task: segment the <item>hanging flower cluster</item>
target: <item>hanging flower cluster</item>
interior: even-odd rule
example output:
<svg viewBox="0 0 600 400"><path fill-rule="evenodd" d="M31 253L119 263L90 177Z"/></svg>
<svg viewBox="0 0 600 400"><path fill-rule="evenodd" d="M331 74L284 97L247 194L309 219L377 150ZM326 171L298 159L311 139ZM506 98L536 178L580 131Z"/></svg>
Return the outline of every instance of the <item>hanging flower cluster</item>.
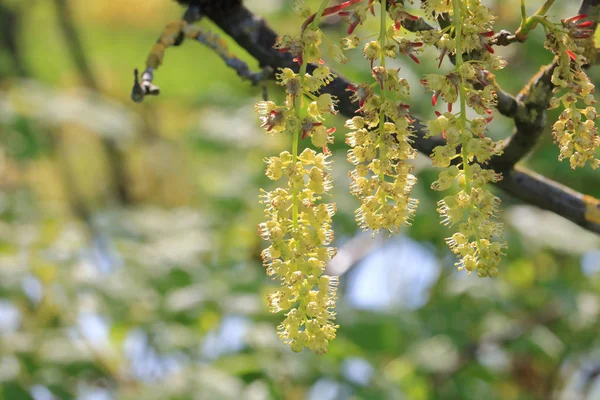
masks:
<svg viewBox="0 0 600 400"><path fill-rule="evenodd" d="M497 217L500 200L486 189L486 184L501 179L500 175L491 170L482 168L493 156L501 153L501 144L485 136L486 126L492 119L491 107L496 103L496 95L493 86L489 82L491 75L487 68L498 69L504 65L494 53L486 39L493 33L491 24L493 20L488 9L476 1L453 0L450 12L453 17L453 39L443 40L442 52L448 51L450 42L455 46L451 51L455 54L455 68L446 75L438 74L427 75L421 82L433 92L432 104L436 105L440 97L448 104L446 113L436 112L437 118L427 123L430 135L441 135L446 141L445 145L436 147L431 156L433 165L444 168L439 177L432 185L432 189L440 191L450 189L456 182L460 189L458 193L446 196L438 204L438 212L442 215L444 225L457 227L456 233L446 240L450 248L460 259L457 265L460 270L466 269L469 274L475 270L479 276L496 276L505 244L496 239L502 236L503 228ZM483 55L476 61L462 61L465 50ZM471 119L467 118L467 106L480 116ZM458 101L461 107L456 113L452 113L452 104Z"/></svg>
<svg viewBox="0 0 600 400"><path fill-rule="evenodd" d="M354 168L350 173L351 191L361 202L355 216L361 228L375 232L382 230L395 233L410 222L418 202L410 196L416 180L410 160L417 155L412 146L413 122L406 102L411 93L408 81L399 75L401 69L386 67L386 60L398 58L420 63L419 55L427 45L440 51L438 69L447 54L455 65L450 71L425 75L421 82L432 94L432 106L444 101L447 107L426 123L429 136L440 135L446 143L435 148L431 155L433 165L442 169L431 188L441 192L457 186L458 191L444 197L437 205L443 224L454 228L454 233L445 241L458 258L457 268L482 277L499 275L498 266L507 245L502 241L503 226L498 217L500 200L486 188L488 183L498 182L503 176L487 167L489 160L502 153L502 143L485 136L497 99L493 71L505 68L506 62L494 52L493 14L478 0L429 0L420 2L427 15L448 16L453 23L440 30L424 30L411 37L404 34L403 25L419 18L406 10L404 0L379 0L379 35L366 41L361 51L371 68L372 82L348 86L359 109L356 116L346 121L348 152L347 158ZM336 114L336 99L320 90L333 80L332 72L321 62L321 45L325 35L317 27L322 16L336 14L346 18L348 36L342 38L339 45L327 40L329 56L342 64L348 60L345 51L362 45L356 29L375 13L376 0L347 0L329 8L324 0L317 13L312 13L302 0L293 0L293 9L305 18L300 36L282 36L275 48L289 53L300 66L299 74L288 68L277 72L277 81L288 94L282 106L265 100L256 106L263 126L269 134L284 133L293 137L292 150L266 160L268 178L281 183L279 188L261 194L267 220L258 226L260 235L271 244L262 253L267 274L281 281L282 287L268 297L272 312L286 311L286 318L279 327L279 335L295 352L307 347L318 353L326 352L328 341L335 337L334 312L337 278L324 275L326 264L333 256L331 224L336 205L323 201L331 187L329 151L333 130L323 126L325 114ZM585 62L575 41L591 36L591 23L581 21L585 15L563 20L560 29L536 14L531 20L543 24L547 31L546 47L556 54L558 61L552 80L558 97L552 100L553 108L563 103L565 110L554 125L555 140L561 145L561 158L569 157L572 166L583 166L589 160L595 169L600 163L593 155L600 142L593 121L598 117L594 108L593 87L582 68ZM322 153L309 148L298 154L298 142L307 137ZM312 74L307 73L307 63L316 63ZM584 102L587 108L576 108L578 101ZM304 107L304 96L313 100Z"/></svg>
<svg viewBox="0 0 600 400"><path fill-rule="evenodd" d="M558 108L562 103L564 110L553 126L553 136L560 149L559 160L569 159L571 168L584 167L588 161L593 169L599 168L600 162L595 155L600 143L600 139L595 123L597 112L594 106L596 102L593 95L595 88L583 69L583 65L587 62L583 54L584 48L578 45L579 40L589 38L593 33L591 21L580 21L588 16L583 14L566 19L562 19L560 26L544 22L547 32L545 46L555 54L558 66L553 71L552 82L556 87L552 90L555 95L551 101L550 108ZM576 107L579 102L585 104L584 108Z"/></svg>
<svg viewBox="0 0 600 400"><path fill-rule="evenodd" d="M279 156L267 158L266 177L281 183L280 187L270 192L263 191L261 201L266 207L265 211L266 221L259 225L259 234L271 244L261 253L267 274L281 281L281 288L268 296L270 310L275 313L285 311L285 319L279 326L279 336L296 352L308 347L319 354L327 352L328 342L334 338L337 327L333 321L338 277L323 275L327 264L335 254L335 249L329 246L333 240L332 218L336 210L335 204L324 202L323 198L331 189L330 165L328 144L332 142L334 128L329 129L323 125L326 114L335 114L336 99L328 94L315 94L334 79L330 70L320 62L322 33L317 27L320 17L343 9L338 6L326 8L327 1L323 1L318 12L313 15L301 2L296 1L293 7L308 18L299 37L283 36L275 46L281 51L291 52L300 67L299 74L286 67L276 74L277 83L285 88L287 95L283 106L267 101L258 103L256 109L267 134L283 133L292 136L292 152L284 151ZM299 154L299 140L309 138L311 142L320 152L307 148ZM307 63L319 63L311 74L307 73ZM306 106L304 96L314 99Z"/></svg>
<svg viewBox="0 0 600 400"><path fill-rule="evenodd" d="M354 93L352 99L358 102L360 115L346 121L346 127L351 130L347 135L346 143L350 146L347 159L356 167L350 174L351 182L351 191L362 203L356 211L356 218L362 228L377 231L383 229L393 233L398 232L403 224L409 224L418 202L409 196L416 179L412 174L413 166L405 161L416 157L416 152L411 145L412 127L412 120L408 112L409 108L403 101L410 95L410 87L407 80L398 76L399 69L386 68L386 57L395 58L399 55L405 55L419 63L416 53L420 50L422 43L410 41L399 34L399 29L404 19L417 19L408 13L400 2L392 2L387 12L385 2L381 3L380 33L378 39L366 43L363 49L364 56L371 63L373 83L348 87ZM354 11L355 15L366 16L368 10L372 5L370 1L365 6ZM387 27L388 12L396 24ZM355 43L352 36L342 42ZM355 29L352 24L349 33ZM377 60L380 65L373 66Z"/></svg>
<svg viewBox="0 0 600 400"><path fill-rule="evenodd" d="M596 156L600 141L595 121L598 117L594 97L594 87L584 70L593 43L594 23L583 14L552 23L544 16L555 1L547 0L534 15L527 17L525 4L522 0L522 23L514 35L494 35L493 24L496 18L481 0L420 0L422 16L436 20L441 29L436 29L412 13L405 5L415 5L415 0L340 0L330 7L327 0L321 0L318 11L313 13L303 0L291 0L291 8L304 19L299 35L286 35L278 39L275 48L290 55L297 68L283 68L276 72L277 83L286 90L285 102L261 101L255 106L262 126L269 135L281 134L292 138L291 149L266 159L266 176L279 185L271 191L261 190L261 202L265 207L265 221L258 225L259 235L269 243L262 256L267 275L280 281L281 287L268 296L270 311L286 313L279 327L280 338L296 352L308 348L324 354L338 327L334 322L338 277L325 275L327 263L334 257L332 221L337 206L326 201L332 188L330 152L334 129L325 126L325 115L336 114L337 98L324 92L335 77L321 58L323 52L340 64L348 61L346 51L360 47L363 42L357 33L368 18L379 16L379 35L367 35L361 51L369 66L372 78L369 82L349 85L350 99L359 105L356 115L345 122L348 161L352 164L350 192L361 202L354 215L363 230L399 232L402 226L410 224L418 202L410 196L416 181L411 161L417 154L412 145L415 126L407 103L412 89L398 67L385 64L392 60L420 64L420 54L428 47L438 50L438 70L446 58L454 64L450 70L424 75L420 82L432 93L431 104L445 103L445 107L425 123L429 136L441 136L446 144L435 147L431 153L432 164L442 169L431 187L437 191L456 190L437 203L442 223L455 231L445 242L459 259L458 268L482 277L499 275L498 266L506 246L502 241L503 227L498 218L500 200L487 189L487 185L503 178L487 164L502 152L502 143L485 136L497 101L494 72L507 65L494 51L494 43L526 40L528 32L540 24L546 31L545 45L556 57L551 81L554 86L550 108L565 107L553 127L553 136L560 149L559 161L568 158L572 169L590 164L593 169L600 167L600 160ZM136 70L132 99L140 102L146 94L158 94L158 87L152 84L153 72L161 65L166 48L179 44L184 37L192 38L209 46L242 76L256 81L264 76L249 72L248 66L230 53L224 40L186 21L179 21L168 25L149 55L141 84ZM323 16L339 15L347 25L347 35L337 43L330 41L318 27ZM314 147L299 151L301 140L309 140ZM186 12L187 20L196 18Z"/></svg>

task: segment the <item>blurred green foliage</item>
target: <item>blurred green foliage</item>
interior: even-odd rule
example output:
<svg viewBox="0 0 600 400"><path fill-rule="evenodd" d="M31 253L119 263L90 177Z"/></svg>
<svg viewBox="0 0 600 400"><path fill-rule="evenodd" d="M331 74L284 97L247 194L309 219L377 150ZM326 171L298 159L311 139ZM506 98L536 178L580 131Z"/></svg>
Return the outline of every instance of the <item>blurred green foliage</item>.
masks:
<svg viewBox="0 0 600 400"><path fill-rule="evenodd" d="M333 147L338 258L351 257L340 282L339 334L326 356L291 353L277 338L276 327L281 316L268 315L263 299L270 285L260 263L261 242L255 231L263 216L257 201L259 189L270 184L264 176L262 159L287 147L287 138L265 138L252 111L261 91L242 81L205 47L191 42L167 51L165 63L155 74L162 93L137 106L129 101L133 67L140 67L163 25L179 17L183 10L167 0L69 2L86 58L101 89L97 91L83 88L82 71L73 64L71 51L57 21L57 2L42 0L31 2L6 1L0 5L3 20L13 26L0 49L0 144L3 150L0 165L0 399L415 399L591 399L600 397L600 239L553 215L517 203L502 194L509 249L498 280L479 279L456 272L443 240L447 233L434 210L439 195L427 189L436 176L425 157L417 159L419 183L415 191L421 202L413 226L398 239L358 234L353 221L354 200L347 192L349 166L341 133ZM535 32L526 43L498 49L510 63L497 77L506 90L515 94L550 56L542 47L542 33ZM548 133L525 164L536 171L590 195L600 196L597 173L589 170L571 171L566 163L557 163L557 152ZM300 23L285 1L246 1L248 7L265 17L280 34L296 30ZM429 98L417 82L420 75L435 69L437 54L430 53L417 66L408 61L401 69L413 81L414 110L427 117ZM489 1L499 16L498 28L513 30L519 25L518 1ZM357 57L338 69L353 80L368 77L369 72ZM509 121L497 116L491 136L506 137L512 128ZM558 18L574 14L576 3L558 2L551 13ZM344 27L328 19L327 35L342 36ZM231 49L256 69L256 63L232 42ZM115 179L124 179L126 205L118 195ZM270 96L282 96L271 83ZM355 248L366 253L352 260ZM527 1L533 12L539 2ZM589 72L598 83L598 70ZM341 129L344 120L333 121Z"/></svg>

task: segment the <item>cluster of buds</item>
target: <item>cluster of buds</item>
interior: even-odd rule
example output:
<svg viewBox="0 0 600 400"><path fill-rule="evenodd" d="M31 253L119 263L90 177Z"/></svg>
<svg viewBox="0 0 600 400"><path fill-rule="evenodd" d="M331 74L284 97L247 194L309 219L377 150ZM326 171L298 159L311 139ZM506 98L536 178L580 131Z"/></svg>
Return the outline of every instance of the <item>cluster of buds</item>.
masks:
<svg viewBox="0 0 600 400"><path fill-rule="evenodd" d="M287 67L276 73L277 83L284 87L287 95L283 106L270 101L259 102L256 107L263 128L270 134L289 134L292 138L292 152L284 151L277 156L266 159L266 176L282 185L271 191L262 191L261 203L265 205L265 222L258 225L259 235L270 244L262 253L263 262L268 274L281 282L281 287L268 296L270 312L285 312L285 318L279 326L279 337L296 352L308 348L319 354L327 352L328 342L334 338L337 327L334 323L338 277L324 275L327 264L335 254L336 250L330 246L334 237L331 227L333 216L336 210L335 204L322 201L332 188L328 144L332 142L334 129L324 126L325 115L336 113L336 99L328 94L315 94L334 79L330 70L320 62L321 53L320 49L323 33L311 22L319 20L320 15L312 14L301 2L296 1L293 7L308 18L299 37L283 36L276 46L282 51L291 51L301 70L297 73ZM309 139L320 152L308 148L298 154L299 141L303 139ZM334 12L323 1L320 11L323 15ZM311 74L307 73L307 63L319 62ZM305 95L315 99L306 105ZM301 118L302 110L306 111L307 116Z"/></svg>
<svg viewBox="0 0 600 400"><path fill-rule="evenodd" d="M499 209L500 200L486 189L486 184L501 179L501 175L483 167L491 158L501 152L501 144L485 136L486 126L492 119L491 107L496 103L496 94L493 86L489 83L490 75L488 69L497 69L503 66L486 40L490 35L492 18L488 10L477 1L460 2L468 12L461 13L452 9L456 37L453 42L447 41L444 46L451 43L456 47L450 50L455 53L456 67L447 74L429 74L421 81L433 93L432 102L435 106L440 96L448 105L446 113L436 112L437 118L426 122L430 135L441 135L446 141L445 145L436 147L431 156L434 165L443 168L438 179L432 185L432 189L440 191L449 189L456 184L460 189L458 193L446 196L437 205L444 225L456 227L456 232L446 240L449 247L460 259L456 264L459 270L466 270L469 275L475 270L480 277L496 276L505 244L496 240L503 235L503 227L496 216ZM462 52L475 52L482 55L480 60L463 62ZM470 107L479 116L470 120L466 116L466 107ZM453 104L460 100L460 110L452 114Z"/></svg>
<svg viewBox="0 0 600 400"><path fill-rule="evenodd" d="M398 54L406 55L419 62L414 53L423 44L410 41L400 36L397 30L405 19L416 19L398 2L394 2L386 12L386 2L382 2L381 11L384 15L381 19L380 34L378 39L366 43L363 49L364 56L371 64L374 83L348 87L354 93L352 97L359 105L358 115L346 122L346 127L351 130L347 135L346 143L351 147L348 153L348 159L356 168L350 172L352 194L360 200L361 204L356 211L356 218L362 229L375 231L386 230L392 233L398 232L403 224L409 224L418 201L410 197L412 188L416 182L416 178L412 175L413 166L405 161L416 157L416 152L411 145L412 127L407 105L400 100L409 97L410 87L407 80L398 76L399 69L385 68L385 57L395 58ZM388 14L394 22L388 30L386 21ZM366 9L357 13L367 15ZM370 1L365 7L373 6ZM378 60L380 65L372 66ZM373 86L378 87L378 93Z"/></svg>
<svg viewBox="0 0 600 400"><path fill-rule="evenodd" d="M595 170L600 164L595 155L600 143L600 139L595 123L597 116L594 97L595 88L583 68L586 60L583 55L584 47L578 45L578 40L590 38L593 33L591 21L580 21L588 16L581 14L561 21L561 25L548 30L545 43L545 47L555 53L557 65L553 72L552 79L554 96L550 103L550 108L557 108L562 104L564 110L553 126L553 136L560 149L559 160L568 159L572 168L584 167L588 161ZM579 102L585 104L584 108L576 107Z"/></svg>

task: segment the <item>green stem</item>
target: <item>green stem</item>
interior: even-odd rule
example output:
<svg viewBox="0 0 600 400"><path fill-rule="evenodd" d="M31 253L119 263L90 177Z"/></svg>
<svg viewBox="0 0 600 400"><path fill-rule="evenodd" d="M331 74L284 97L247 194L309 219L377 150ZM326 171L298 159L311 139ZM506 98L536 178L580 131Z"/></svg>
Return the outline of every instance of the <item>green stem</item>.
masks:
<svg viewBox="0 0 600 400"><path fill-rule="evenodd" d="M292 147L292 162L295 167L298 157L298 152L301 128L300 119L301 115L300 114L304 92L304 84L307 67L307 62L304 61L300 68L298 76L300 89L300 94L297 95L294 100L294 106L295 116L298 122L298 128L293 132ZM298 189L292 189L292 219L294 230L298 233L299 225L299 216L298 193ZM305 28L308 29L314 25L318 27L323 13L328 3L328 0L323 0L318 10L312 23ZM305 54L303 54L302 60L306 59Z"/></svg>
<svg viewBox="0 0 600 400"><path fill-rule="evenodd" d="M386 99L386 85L384 81L381 90L381 98L382 104L379 115L379 136L378 140L380 165L379 178L382 186L385 180L385 169L386 157L384 136L385 134L385 114L383 104ZM385 47L386 43L387 33L386 18L387 16L386 1L381 0L380 32L378 40L381 48L380 59L380 66L384 68L386 67L386 60L383 48ZM381 189L380 193L382 205L384 205L386 198L385 191Z"/></svg>
<svg viewBox="0 0 600 400"><path fill-rule="evenodd" d="M300 68L299 75L299 85L302 92L295 97L294 102L295 116L298 122L298 128L293 132L292 155L292 162L295 167L298 157L298 152L301 128L301 117L300 113L302 106L302 100L305 76L307 68L307 64L305 61ZM294 230L297 232L299 228L299 222L298 189L292 189L292 219Z"/></svg>
<svg viewBox="0 0 600 400"><path fill-rule="evenodd" d="M518 40L522 41L526 40L529 32L535 28L539 23L547 27L549 23L544 17L552 5L554 4L555 0L547 0L536 12L532 17L526 18L524 0L522 0L521 3L522 20L519 28L515 34Z"/></svg>
<svg viewBox="0 0 600 400"><path fill-rule="evenodd" d="M328 0L323 0L321 3L319 8L315 16L314 21L310 24L313 25L314 25L318 27L324 11L327 6L328 2Z"/></svg>
<svg viewBox="0 0 600 400"><path fill-rule="evenodd" d="M459 75L460 80L459 87L460 111L459 122L459 126L461 133L465 128L467 123L466 118L466 93L462 75L459 73L463 64L462 47L462 31L461 0L453 0L453 11L454 13L453 20L455 31L456 55L455 61L456 69ZM465 177L465 189L467 193L470 193L470 182L468 176L468 159L467 148L468 140L463 139L461 148L463 165L463 170Z"/></svg>
<svg viewBox="0 0 600 400"><path fill-rule="evenodd" d="M466 94L465 83L460 72L461 67L463 63L461 38L462 32L461 0L453 0L454 19L456 51L456 57L455 61L456 68L459 73L460 81L459 86L460 106L459 129L461 133L467 128L466 103ZM463 171L465 180L465 192L471 196L471 184L469 177L468 144L472 135L463 135L461 151L463 167ZM477 244L477 249L479 249L480 237L479 232L475 229L473 233ZM470 210L475 208L471 197L470 204Z"/></svg>

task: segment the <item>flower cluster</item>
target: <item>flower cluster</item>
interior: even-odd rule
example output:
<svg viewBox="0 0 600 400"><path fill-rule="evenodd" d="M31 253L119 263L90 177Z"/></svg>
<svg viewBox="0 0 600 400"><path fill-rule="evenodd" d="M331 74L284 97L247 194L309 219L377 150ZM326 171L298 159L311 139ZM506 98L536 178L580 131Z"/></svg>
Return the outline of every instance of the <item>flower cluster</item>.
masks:
<svg viewBox="0 0 600 400"><path fill-rule="evenodd" d="M595 88L583 68L586 61L583 55L584 49L576 43L581 39L585 39L591 36L593 23L589 21L579 22L588 16L583 14L574 17L562 20L560 27L550 25L546 36L545 47L553 52L556 56L557 66L553 71L552 82L555 86L553 90L554 96L551 101L550 108L558 108L562 103L564 110L553 126L553 136L560 149L559 160L569 159L571 168L584 167L588 161L593 169L599 168L600 162L595 155L600 143L600 139L595 123L597 116L595 107L594 92ZM579 102L585 104L584 108L576 107Z"/></svg>
<svg viewBox="0 0 600 400"><path fill-rule="evenodd" d="M351 192L362 202L356 212L356 218L362 228L377 231L383 229L393 233L398 232L402 224L409 224L418 201L410 197L411 190L417 179L412 175L413 166L405 161L416 157L416 152L411 145L412 132L411 127L412 120L408 112L408 107L402 100L410 95L410 87L407 80L398 76L398 69L386 68L385 63L386 57L394 58L398 55L406 55L418 62L415 54L422 44L405 39L398 34L398 29L404 20L417 18L407 12L399 2L394 2L386 13L386 3L382 1L381 10L380 34L378 39L366 43L363 49L364 56L371 64L374 81L372 85L365 84L348 87L353 93L353 100L358 101L360 115L346 121L346 127L351 130L347 135L346 143L351 147L348 153L348 159L356 168L350 172ZM396 23L388 29L387 24L388 13ZM366 10L356 11L360 15L367 15ZM379 87L378 95L373 86ZM379 65L372 65L379 59Z"/></svg>
<svg viewBox="0 0 600 400"><path fill-rule="evenodd" d="M458 193L446 196L438 204L438 211L442 217L442 223L447 226L457 226L457 232L446 240L450 248L460 259L457 264L459 270L466 269L469 274L475 270L480 277L497 275L501 255L505 244L494 240L495 237L501 237L503 229L496 216L499 209L500 200L486 189L486 183L499 181L502 177L493 171L482 167L492 156L500 153L500 145L484 135L487 119L483 117L475 118L466 125L462 125L459 117L446 112L428 123L432 135L444 129L447 145L435 147L432 157L433 164L445 168L439 175L438 179L432 184L432 189L440 191L450 189L456 182L460 189ZM461 146L461 153L456 151ZM455 159L460 162L452 164Z"/></svg>
<svg viewBox="0 0 600 400"><path fill-rule="evenodd" d="M490 9L482 5L480 0L465 0L460 2L467 12L461 16L460 40L462 51L488 65L490 69L495 70L503 68L506 64L504 60L495 54L491 41L494 35L493 24L495 18ZM426 30L418 33L421 41L426 45L434 46L440 51L439 64L440 67L445 55L454 52L456 47L456 29L444 29L442 30ZM441 13L452 12L452 1L439 0L423 2L423 7L431 13Z"/></svg>
<svg viewBox="0 0 600 400"><path fill-rule="evenodd" d="M494 239L502 236L503 227L496 217L501 201L484 186L490 182L496 182L502 177L493 171L482 167L495 155L501 153L501 144L485 136L486 126L492 119L491 107L496 103L496 95L493 86L488 82L491 78L487 68L496 70L504 65L493 55L493 50L483 38L489 37L491 17L488 10L477 1L462 1L454 0L452 10L454 21L454 48L456 67L446 75L436 74L427 75L421 82L433 93L432 102L435 106L440 96L448 105L446 113L436 112L437 118L427 122L429 135L441 135L446 141L445 145L436 147L431 156L433 165L444 168L432 186L435 191L447 190L457 183L460 189L458 193L444 197L438 204L438 211L443 218L442 223L448 226L457 226L457 231L446 241L450 249L461 259L456 264L460 270L466 269L469 275L474 270L480 277L496 276L505 244ZM476 52L483 55L479 61L463 61L464 51ZM470 120L466 116L467 107L473 109L479 116ZM461 106L457 113L452 113L452 104L459 101ZM473 21L480 21L479 26Z"/></svg>
<svg viewBox="0 0 600 400"><path fill-rule="evenodd" d="M310 149L306 149L294 159L293 155L286 151L275 157L268 158L266 175L273 180L286 180L286 187L262 193L262 203L266 205L266 222L259 224L259 233L262 238L270 242L270 246L263 251L262 255L267 274L281 281L282 287L268 296L270 310L275 313L287 310L286 317L279 327L279 336L295 351L301 351L305 346L320 354L326 352L328 341L335 337L336 326L332 323L335 315L332 310L335 306L337 278L323 275L327 262L335 255L335 249L328 246L332 241L331 219L335 212L335 205L320 202L321 196L331 189L328 156Z"/></svg>
<svg viewBox="0 0 600 400"><path fill-rule="evenodd" d="M335 204L323 202L323 198L331 189L330 165L328 144L332 142L334 129L328 129L323 125L326 114L335 114L336 99L328 94L315 94L332 80L333 76L327 66L319 65L311 74L307 73L307 63L319 61L321 56L320 47L323 33L317 28L320 15L331 12L331 8L325 8L327 1L323 2L318 13L313 16L301 2L296 1L293 6L308 18L299 37L283 36L276 46L282 51L289 51L300 66L298 74L288 67L276 73L277 83L285 88L287 96L283 106L270 101L259 102L256 107L263 128L270 134L289 134L292 138L292 152L284 151L278 155L267 159L266 177L282 184L272 191L262 191L261 203L265 205L266 220L258 226L260 236L271 244L261 253L267 274L279 280L283 286L268 296L269 308L274 313L285 311L285 318L279 326L279 337L296 352L308 347L319 354L327 352L328 342L334 338L337 327L333 322L338 278L324 275L327 263L335 254L335 249L328 246L333 242L332 219L336 209ZM313 145L323 152L307 149L298 154L299 141L309 137ZM306 105L305 94L315 100ZM301 110L306 111L306 117L301 116Z"/></svg>

